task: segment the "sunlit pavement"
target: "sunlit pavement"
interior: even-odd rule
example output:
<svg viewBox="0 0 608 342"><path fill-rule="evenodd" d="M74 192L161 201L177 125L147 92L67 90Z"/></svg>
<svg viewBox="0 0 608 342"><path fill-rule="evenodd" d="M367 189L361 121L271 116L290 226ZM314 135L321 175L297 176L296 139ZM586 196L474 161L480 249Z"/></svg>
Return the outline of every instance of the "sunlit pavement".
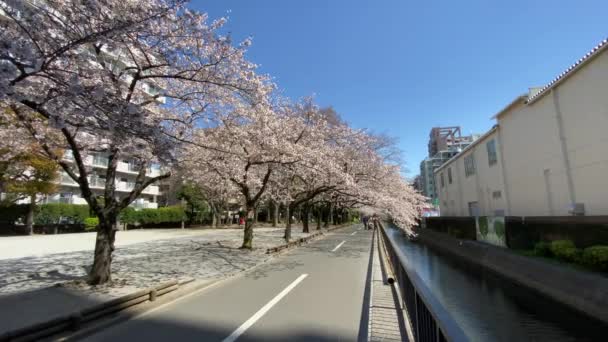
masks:
<svg viewBox="0 0 608 342"><path fill-rule="evenodd" d="M367 340L368 310L368 271L370 264L371 231L360 230L360 224L338 230L321 239L300 247L250 272L219 283L211 288L192 294L86 338L93 341L131 341L135 340L158 341L176 340L183 341L361 341Z"/></svg>

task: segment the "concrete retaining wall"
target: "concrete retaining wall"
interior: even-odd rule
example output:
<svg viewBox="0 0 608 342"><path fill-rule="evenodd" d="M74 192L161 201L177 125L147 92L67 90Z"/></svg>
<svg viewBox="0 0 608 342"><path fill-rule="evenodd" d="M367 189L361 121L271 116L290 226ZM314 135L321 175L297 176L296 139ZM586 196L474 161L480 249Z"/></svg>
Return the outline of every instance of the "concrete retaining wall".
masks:
<svg viewBox="0 0 608 342"><path fill-rule="evenodd" d="M608 278L591 273L580 271L549 263L545 261L519 255L504 249L473 241L455 239L447 235L422 228L419 232L419 241L430 247L457 257L464 261L491 271L518 284L544 295L575 310L608 324Z"/></svg>

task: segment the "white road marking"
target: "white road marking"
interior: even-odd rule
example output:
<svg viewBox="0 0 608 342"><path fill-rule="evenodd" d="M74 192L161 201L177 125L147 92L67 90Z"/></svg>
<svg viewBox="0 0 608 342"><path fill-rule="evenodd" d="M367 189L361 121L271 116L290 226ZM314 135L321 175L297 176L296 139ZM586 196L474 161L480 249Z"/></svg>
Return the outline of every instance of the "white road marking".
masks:
<svg viewBox="0 0 608 342"><path fill-rule="evenodd" d="M335 247L331 252L334 252L342 246L346 241L343 241Z"/></svg>
<svg viewBox="0 0 608 342"><path fill-rule="evenodd" d="M302 274L282 291L264 306L250 318L240 326L229 336L221 342L232 342L236 341L239 337L268 311L275 305L294 288L305 278L306 278L308 274Z"/></svg>
<svg viewBox="0 0 608 342"><path fill-rule="evenodd" d="M357 232L358 231L356 231L352 233L351 236L355 235Z"/></svg>

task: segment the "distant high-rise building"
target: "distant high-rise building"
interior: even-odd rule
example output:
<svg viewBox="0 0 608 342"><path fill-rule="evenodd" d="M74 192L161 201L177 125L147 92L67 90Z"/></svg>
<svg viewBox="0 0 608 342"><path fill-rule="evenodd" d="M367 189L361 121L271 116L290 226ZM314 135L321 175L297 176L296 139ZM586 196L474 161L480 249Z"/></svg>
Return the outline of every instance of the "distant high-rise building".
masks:
<svg viewBox="0 0 608 342"><path fill-rule="evenodd" d="M473 142L479 135L474 134L467 136L461 136L461 127L457 126L451 127L436 127L432 128L429 137L428 150L429 156L422 161L420 165L420 185L422 193L430 199L433 204L437 198L437 190L434 181L434 170L438 168Z"/></svg>
<svg viewBox="0 0 608 342"><path fill-rule="evenodd" d="M428 156L434 156L441 151L448 151L461 150L475 140L478 135L462 136L461 133L461 128L457 125L452 127L436 127L432 128L429 136L428 151Z"/></svg>

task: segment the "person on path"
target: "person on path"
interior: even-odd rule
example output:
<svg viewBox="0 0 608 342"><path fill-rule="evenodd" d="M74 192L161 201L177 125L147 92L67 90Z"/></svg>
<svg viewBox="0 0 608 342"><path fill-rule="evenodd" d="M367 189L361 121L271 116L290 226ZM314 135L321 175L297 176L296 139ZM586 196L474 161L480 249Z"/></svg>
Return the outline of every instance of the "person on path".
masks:
<svg viewBox="0 0 608 342"><path fill-rule="evenodd" d="M371 221L372 229L374 229L378 228L379 222L379 216L378 218L377 214L373 214Z"/></svg>

